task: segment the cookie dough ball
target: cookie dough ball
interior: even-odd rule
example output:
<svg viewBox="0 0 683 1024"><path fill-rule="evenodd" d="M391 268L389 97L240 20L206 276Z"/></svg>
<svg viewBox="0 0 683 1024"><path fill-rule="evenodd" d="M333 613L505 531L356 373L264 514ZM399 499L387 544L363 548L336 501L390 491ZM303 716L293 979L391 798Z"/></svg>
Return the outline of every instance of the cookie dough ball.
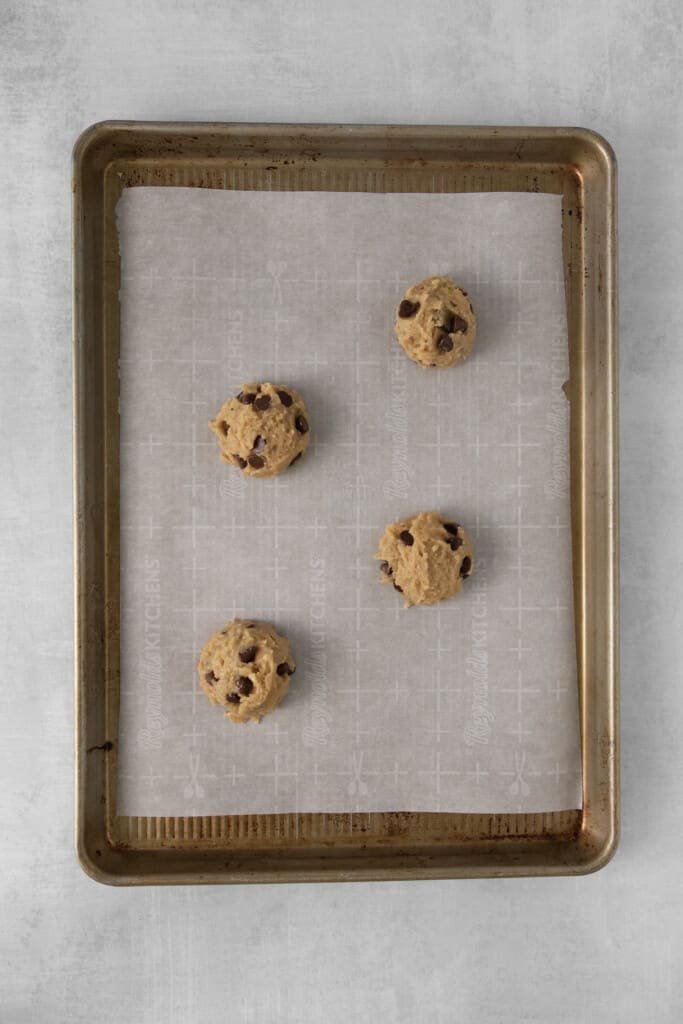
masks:
<svg viewBox="0 0 683 1024"><path fill-rule="evenodd" d="M476 337L476 318L467 294L451 280L445 277L431 277L410 287L398 307L395 324L395 328L398 339L408 356L422 366L445 368L450 367L462 361L469 355Z"/></svg>
<svg viewBox="0 0 683 1024"><path fill-rule="evenodd" d="M454 596L460 591L463 579L471 574L474 560L471 541L462 526L433 512L422 512L385 527L375 558L381 560L381 582L390 584L403 595L405 608L415 604L430 605Z"/></svg>
<svg viewBox="0 0 683 1024"><path fill-rule="evenodd" d="M269 624L244 620L233 620L220 632L215 633L206 644L199 658L198 669L200 684L212 703L224 706L228 718L235 722L259 721L264 714L274 710L288 692L289 678L295 671L295 661L288 641Z"/></svg>
<svg viewBox="0 0 683 1024"><path fill-rule="evenodd" d="M245 384L237 396L226 401L215 418L208 425L218 438L223 460L240 468L244 474L255 477L270 477L282 473L302 456L310 441L309 418L303 399L297 391L284 385L267 383L255 384Z"/></svg>

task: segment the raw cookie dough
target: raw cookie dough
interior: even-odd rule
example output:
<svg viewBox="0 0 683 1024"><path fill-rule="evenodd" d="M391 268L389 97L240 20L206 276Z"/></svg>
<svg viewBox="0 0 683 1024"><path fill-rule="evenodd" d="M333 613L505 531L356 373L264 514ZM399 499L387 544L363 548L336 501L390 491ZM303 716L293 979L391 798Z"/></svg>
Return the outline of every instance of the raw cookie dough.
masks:
<svg viewBox="0 0 683 1024"><path fill-rule="evenodd" d="M387 526L381 538L375 558L381 560L381 582L393 585L403 595L405 608L415 604L429 605L451 597L460 591L463 579L471 574L474 559L471 541L462 526L433 512L423 512Z"/></svg>
<svg viewBox="0 0 683 1024"><path fill-rule="evenodd" d="M226 401L215 418L208 425L218 438L223 460L240 468L244 474L255 477L270 477L280 474L300 458L308 446L310 439L309 418L302 396L295 389L279 384L265 383L245 385L237 396Z"/></svg>
<svg viewBox="0 0 683 1024"><path fill-rule="evenodd" d="M422 366L444 368L452 366L462 361L469 355L476 337L476 318L467 294L450 279L443 277L430 277L410 287L398 307L395 323L395 329L399 341L409 357Z"/></svg>
<svg viewBox="0 0 683 1024"><path fill-rule="evenodd" d="M295 671L295 661L288 641L269 624L247 620L232 620L222 631L214 634L202 650L197 667L202 688L213 704L224 705L226 716L235 722L259 721L264 714L274 710L288 692L290 675Z"/></svg>

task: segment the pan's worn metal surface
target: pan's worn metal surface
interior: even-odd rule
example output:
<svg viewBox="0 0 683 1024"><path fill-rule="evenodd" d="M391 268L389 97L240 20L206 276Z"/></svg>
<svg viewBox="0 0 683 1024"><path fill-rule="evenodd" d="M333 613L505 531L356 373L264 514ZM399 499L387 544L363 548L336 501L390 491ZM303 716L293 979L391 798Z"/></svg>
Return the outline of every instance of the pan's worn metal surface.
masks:
<svg viewBox="0 0 683 1024"><path fill-rule="evenodd" d="M618 832L618 689L617 411L615 159L606 140L584 129L141 123L107 122L92 126L79 139L74 150L74 384L76 672L76 839L81 865L97 880L117 884L389 879L585 873L603 867L615 849ZM246 189L407 192L530 191L561 193L570 359L572 521L576 640L580 703L583 810L542 814L499 815L401 813L270 815L188 818L123 818L116 813L119 686L119 438L118 434L119 258L114 208L123 188L140 185Z"/></svg>

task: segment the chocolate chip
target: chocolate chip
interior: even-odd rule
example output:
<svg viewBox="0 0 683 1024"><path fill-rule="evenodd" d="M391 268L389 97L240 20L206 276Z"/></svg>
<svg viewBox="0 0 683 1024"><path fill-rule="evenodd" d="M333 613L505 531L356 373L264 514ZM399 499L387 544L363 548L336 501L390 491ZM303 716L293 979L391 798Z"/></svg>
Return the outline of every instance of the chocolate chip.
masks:
<svg viewBox="0 0 683 1024"><path fill-rule="evenodd" d="M398 310L398 316L401 318L409 318L413 316L418 312L420 305L418 302L413 302L407 299L401 301Z"/></svg>
<svg viewBox="0 0 683 1024"><path fill-rule="evenodd" d="M468 327L468 322L459 316L454 314L453 319L453 326L450 333L463 333L467 331Z"/></svg>
<svg viewBox="0 0 683 1024"><path fill-rule="evenodd" d="M464 578L468 576L471 570L472 564L471 558L466 555L462 562L460 569L460 576Z"/></svg>
<svg viewBox="0 0 683 1024"><path fill-rule="evenodd" d="M221 421L220 427L224 435L227 436L227 435L229 431L229 424L225 421Z"/></svg>
<svg viewBox="0 0 683 1024"><path fill-rule="evenodd" d="M254 661L257 651L256 645L251 645L247 647L240 649L238 653L240 660L244 663L250 663Z"/></svg>
<svg viewBox="0 0 683 1024"><path fill-rule="evenodd" d="M450 534L457 535L460 528L459 524L449 522L443 524L445 530Z"/></svg>
<svg viewBox="0 0 683 1024"><path fill-rule="evenodd" d="M293 674L293 669L285 662L278 664L276 671L279 676L284 676Z"/></svg>
<svg viewBox="0 0 683 1024"><path fill-rule="evenodd" d="M249 677L241 676L237 678L235 685L240 694L247 696L251 693L254 687L252 680Z"/></svg>
<svg viewBox="0 0 683 1024"><path fill-rule="evenodd" d="M262 452L266 447L266 443L265 439L258 434L254 441L252 451L256 453Z"/></svg>
<svg viewBox="0 0 683 1024"><path fill-rule="evenodd" d="M208 685L212 685L218 681L218 677L214 673L213 671L210 671L205 674L205 679Z"/></svg>
<svg viewBox="0 0 683 1024"><path fill-rule="evenodd" d="M258 470L264 467L265 463L264 459L260 456L255 454L250 454L248 458L248 462L250 466L254 469Z"/></svg>
<svg viewBox="0 0 683 1024"><path fill-rule="evenodd" d="M243 469L247 466L247 461L237 454L235 453L234 458L238 466Z"/></svg>
<svg viewBox="0 0 683 1024"><path fill-rule="evenodd" d="M380 570L384 575L390 576L393 574L393 570L390 564L386 561L382 561L380 565Z"/></svg>
<svg viewBox="0 0 683 1024"><path fill-rule="evenodd" d="M301 452L300 452L290 461L289 466L290 467L292 466L301 459L303 453Z"/></svg>
<svg viewBox="0 0 683 1024"><path fill-rule="evenodd" d="M293 399L291 395L286 391L282 390L278 390L277 394L282 404L286 407L290 407L293 403Z"/></svg>
<svg viewBox="0 0 683 1024"><path fill-rule="evenodd" d="M412 534L407 530L403 530L399 535L399 539L407 546L412 546L414 542L414 538Z"/></svg>
<svg viewBox="0 0 683 1024"><path fill-rule="evenodd" d="M233 704L240 704L240 698L239 694L235 693L228 693L226 696L226 702Z"/></svg>
<svg viewBox="0 0 683 1024"><path fill-rule="evenodd" d="M445 353L452 351L454 344L448 334L443 334L436 340L436 347L440 352Z"/></svg>
<svg viewBox="0 0 683 1024"><path fill-rule="evenodd" d="M399 585L394 582L393 585L394 589L401 593L403 593L403 589Z"/></svg>
<svg viewBox="0 0 683 1024"><path fill-rule="evenodd" d="M304 416L300 414L295 419L295 425L296 429L299 433L304 434L308 432L309 428L308 422Z"/></svg>
<svg viewBox="0 0 683 1024"><path fill-rule="evenodd" d="M256 397L254 393L248 392L240 392L237 397L239 401L243 404L250 404L254 403Z"/></svg>
<svg viewBox="0 0 683 1024"><path fill-rule="evenodd" d="M254 404L255 409L262 411L267 410L271 405L271 397L265 394L261 395L255 399Z"/></svg>
<svg viewBox="0 0 683 1024"><path fill-rule="evenodd" d="M462 539L456 536L457 537L450 537L446 538L446 543L453 551L457 551L458 549L463 543Z"/></svg>

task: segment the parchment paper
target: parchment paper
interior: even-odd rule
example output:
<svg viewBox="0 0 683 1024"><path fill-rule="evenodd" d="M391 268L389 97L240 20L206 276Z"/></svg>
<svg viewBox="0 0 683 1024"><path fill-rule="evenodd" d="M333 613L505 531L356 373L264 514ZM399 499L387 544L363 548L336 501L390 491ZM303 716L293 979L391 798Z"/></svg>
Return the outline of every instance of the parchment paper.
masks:
<svg viewBox="0 0 683 1024"><path fill-rule="evenodd" d="M570 571L567 366L559 197L529 194L430 195L242 192L171 188L126 189L118 208L122 263L121 416L122 660L119 813L165 815L307 811L451 810L464 812L549 811L581 806L578 710ZM234 616L269 620L290 638L299 665L286 701L259 725L232 725L199 689L194 664L207 637ZM310 412L314 443L297 468L274 480L248 480L222 462L206 422L242 383L261 380L289 383L302 391ZM402 609L399 594L377 582L376 544L385 523L425 509L438 509L465 525L475 540L476 570L458 599L435 607ZM409 361L393 337L394 310L406 286L431 274L451 275L470 293L480 325L471 359L456 369L428 372Z"/></svg>

